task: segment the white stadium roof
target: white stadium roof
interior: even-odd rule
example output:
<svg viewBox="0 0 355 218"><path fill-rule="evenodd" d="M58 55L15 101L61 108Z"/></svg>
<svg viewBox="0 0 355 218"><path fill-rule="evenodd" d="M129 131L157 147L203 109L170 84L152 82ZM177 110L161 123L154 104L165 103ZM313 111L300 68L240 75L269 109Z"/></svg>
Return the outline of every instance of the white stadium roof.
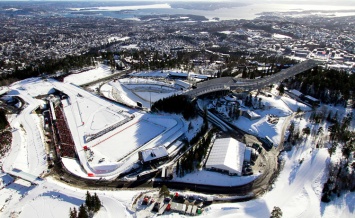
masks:
<svg viewBox="0 0 355 218"><path fill-rule="evenodd" d="M244 157L244 153L246 148L246 145L232 138L222 138L220 139L216 139L213 146L207 161L206 166L207 169L213 169L211 168L227 171L231 174L235 174L242 175L242 169Z"/></svg>

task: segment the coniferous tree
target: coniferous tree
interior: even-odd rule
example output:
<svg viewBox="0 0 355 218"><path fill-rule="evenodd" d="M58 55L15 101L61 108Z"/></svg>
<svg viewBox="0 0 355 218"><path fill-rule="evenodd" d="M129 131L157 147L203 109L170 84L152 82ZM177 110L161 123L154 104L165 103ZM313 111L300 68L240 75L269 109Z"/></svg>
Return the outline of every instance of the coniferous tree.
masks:
<svg viewBox="0 0 355 218"><path fill-rule="evenodd" d="M332 113L330 110L329 113L327 117L327 121L330 122L332 121Z"/></svg>
<svg viewBox="0 0 355 218"><path fill-rule="evenodd" d="M75 218L75 216L74 216L72 208L70 208L69 211L69 218ZM74 208L75 208L75 207L74 206Z"/></svg>
<svg viewBox="0 0 355 218"><path fill-rule="evenodd" d="M85 206L82 204L79 208L78 218L89 218L88 212Z"/></svg>
<svg viewBox="0 0 355 218"><path fill-rule="evenodd" d="M93 203L92 205L93 199L93 198L89 192L90 191L87 191L86 196L85 204L89 211L91 211L93 208Z"/></svg>
<svg viewBox="0 0 355 218"><path fill-rule="evenodd" d="M283 214L280 208L276 206L275 206L272 211L271 214L270 218L281 218Z"/></svg>
<svg viewBox="0 0 355 218"><path fill-rule="evenodd" d="M69 218L78 218L78 214L76 209L74 206L73 210L71 207L70 209Z"/></svg>
<svg viewBox="0 0 355 218"><path fill-rule="evenodd" d="M5 129L5 128L8 124L6 117L6 115L5 111L0 109L0 130Z"/></svg>
<svg viewBox="0 0 355 218"><path fill-rule="evenodd" d="M73 218L77 218L78 216L78 212L76 208L74 206L73 211Z"/></svg>
<svg viewBox="0 0 355 218"><path fill-rule="evenodd" d="M180 170L180 163L181 162L177 161L176 170L176 174L179 178L180 174L180 172L179 174Z"/></svg>
<svg viewBox="0 0 355 218"><path fill-rule="evenodd" d="M160 189L159 194L160 196L164 196L164 197L169 195L170 194L169 190L166 185L163 185Z"/></svg>
<svg viewBox="0 0 355 218"><path fill-rule="evenodd" d="M97 194L95 193L93 197L92 197L94 200L93 206L94 212L96 212L100 210L101 206L101 202Z"/></svg>

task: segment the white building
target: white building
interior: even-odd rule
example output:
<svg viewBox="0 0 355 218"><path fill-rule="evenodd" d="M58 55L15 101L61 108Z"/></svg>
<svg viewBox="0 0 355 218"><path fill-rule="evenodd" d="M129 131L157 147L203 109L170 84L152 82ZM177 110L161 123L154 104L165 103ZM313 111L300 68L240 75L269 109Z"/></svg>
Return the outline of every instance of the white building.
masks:
<svg viewBox="0 0 355 218"><path fill-rule="evenodd" d="M216 139L209 155L208 159L206 163L206 169L219 171L226 172L230 175L242 175L242 170L246 145L232 138L222 138L220 139Z"/></svg>
<svg viewBox="0 0 355 218"><path fill-rule="evenodd" d="M168 158L168 153L165 147L164 146L161 146L157 147L151 148L144 150L138 152L139 160L143 163L149 163L158 161L164 159Z"/></svg>

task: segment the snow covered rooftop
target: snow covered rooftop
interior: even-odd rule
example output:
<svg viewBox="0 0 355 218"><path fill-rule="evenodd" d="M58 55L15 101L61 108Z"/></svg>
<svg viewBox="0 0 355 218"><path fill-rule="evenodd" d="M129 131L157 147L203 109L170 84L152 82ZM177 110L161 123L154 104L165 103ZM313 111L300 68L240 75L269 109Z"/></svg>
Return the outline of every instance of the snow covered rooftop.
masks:
<svg viewBox="0 0 355 218"><path fill-rule="evenodd" d="M319 100L311 96L307 95L306 94L305 98L310 100L313 101L319 101Z"/></svg>
<svg viewBox="0 0 355 218"><path fill-rule="evenodd" d="M236 174L241 175L245 149L246 145L232 138L222 138L220 139L216 139L213 146L207 161L206 166L207 169L213 169L211 168L227 171L231 174Z"/></svg>
<svg viewBox="0 0 355 218"><path fill-rule="evenodd" d="M289 91L291 92L290 93L296 96L301 97L299 96L304 95L302 93L297 90L293 89Z"/></svg>
<svg viewBox="0 0 355 218"><path fill-rule="evenodd" d="M147 162L158 159L164 157L168 156L168 153L165 147L163 146L158 146L160 147L156 147L140 151L139 154L139 159L143 161L143 162Z"/></svg>

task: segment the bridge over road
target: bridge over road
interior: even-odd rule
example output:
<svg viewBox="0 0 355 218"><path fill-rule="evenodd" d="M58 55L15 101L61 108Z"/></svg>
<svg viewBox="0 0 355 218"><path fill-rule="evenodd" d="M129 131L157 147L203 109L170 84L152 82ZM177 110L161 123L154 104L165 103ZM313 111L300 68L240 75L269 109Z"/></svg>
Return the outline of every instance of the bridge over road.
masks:
<svg viewBox="0 0 355 218"><path fill-rule="evenodd" d="M210 80L200 83L199 82L196 88L185 93L185 94L192 98L195 98L202 95L214 92L221 91L225 91L236 90L241 89L245 91L258 89L281 81L288 78L296 75L312 68L320 64L320 61L310 60L305 61L291 67L281 71L278 73L266 77L255 79L236 79L232 77L223 77Z"/></svg>

